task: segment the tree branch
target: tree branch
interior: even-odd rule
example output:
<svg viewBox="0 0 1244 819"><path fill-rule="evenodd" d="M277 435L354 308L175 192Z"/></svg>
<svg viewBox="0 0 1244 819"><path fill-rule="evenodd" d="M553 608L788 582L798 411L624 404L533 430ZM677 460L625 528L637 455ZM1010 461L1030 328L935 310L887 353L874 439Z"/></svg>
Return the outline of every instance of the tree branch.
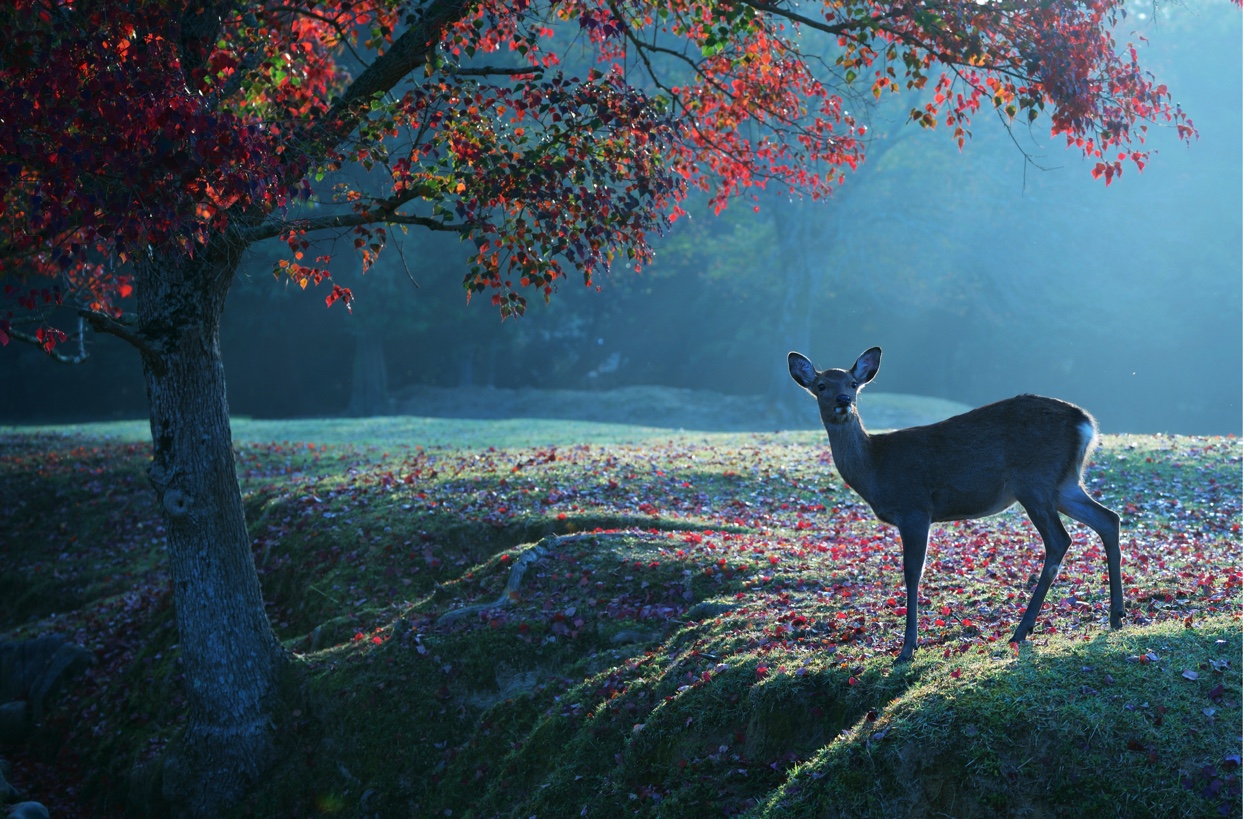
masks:
<svg viewBox="0 0 1244 819"><path fill-rule="evenodd" d="M471 225L445 223L429 217L400 213L394 210L369 210L357 213L301 219L270 221L240 232L242 241L249 243L283 235L291 231L308 232L346 228L377 223L420 226L431 230L464 234L471 230Z"/></svg>
<svg viewBox="0 0 1244 819"><path fill-rule="evenodd" d="M245 78L248 73L258 66L262 54L257 51L251 51L244 55L239 67L217 91L206 98L206 106L213 111L222 103L234 95L242 86Z"/></svg>
<svg viewBox="0 0 1244 819"><path fill-rule="evenodd" d="M71 365L80 364L88 357L85 350L80 346L78 355L68 356L53 348L49 350L35 335L24 332L10 326L5 331L9 338L29 344L37 347L51 359L60 363Z"/></svg>
<svg viewBox="0 0 1244 819"><path fill-rule="evenodd" d="M413 276L405 259L402 247L403 243L401 242L395 243L395 247L404 270L408 278L417 289L421 288Z"/></svg>
<svg viewBox="0 0 1244 819"><path fill-rule="evenodd" d="M136 348L143 357L153 364L158 361L163 350L160 344L141 332L138 328L136 319L129 317L116 318L93 310L81 309L79 313L92 327L97 332L113 335L129 343Z"/></svg>
<svg viewBox="0 0 1244 819"><path fill-rule="evenodd" d="M180 20L179 54L183 69L188 74L191 69L202 66L211 52L210 45L215 43L220 31L222 19L235 4L230 0L222 2L193 6L183 11Z"/></svg>
<svg viewBox="0 0 1244 819"><path fill-rule="evenodd" d="M792 22L799 23L825 33L839 35L866 26L864 22L858 19L853 19L836 24L832 24L807 17L791 10L781 8L772 3L749 0L740 0L741 4L751 7L757 11L782 17Z"/></svg>
<svg viewBox="0 0 1244 819"><path fill-rule="evenodd" d="M760 12L771 14L828 34L840 35L866 28L887 32L906 45L927 51L945 65L957 68L968 64L964 60L933 42L926 42L906 31L894 27L890 22L907 17L910 13L901 6L886 13L867 18L857 18L834 24L818 21L772 3L755 0L739 0L739 2ZM977 66L1019 78L1027 78L1020 72L1014 71L1012 67L1006 64L991 63ZM954 36L948 32L943 32L948 36Z"/></svg>
<svg viewBox="0 0 1244 819"><path fill-rule="evenodd" d="M348 136L370 109L375 98L389 91L414 70L427 62L436 50L446 29L469 13L474 4L471 0L432 0L406 31L392 43L391 47L358 76L300 140L302 151L314 161Z"/></svg>
<svg viewBox="0 0 1244 819"><path fill-rule="evenodd" d="M447 73L465 76L478 76L507 75L514 76L528 74L542 74L544 70L542 67L486 67L473 67L450 69Z"/></svg>

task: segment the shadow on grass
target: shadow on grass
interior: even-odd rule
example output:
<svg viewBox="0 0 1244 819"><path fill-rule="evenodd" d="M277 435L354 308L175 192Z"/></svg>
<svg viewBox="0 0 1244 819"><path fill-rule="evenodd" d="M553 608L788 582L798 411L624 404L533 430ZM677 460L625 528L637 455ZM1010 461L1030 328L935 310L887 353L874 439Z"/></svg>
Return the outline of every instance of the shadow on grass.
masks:
<svg viewBox="0 0 1244 819"><path fill-rule="evenodd" d="M892 668L887 658L837 664L833 655L786 646L765 649L739 641L739 617L728 613L687 624L650 641L618 647L603 633L583 633L571 648L514 622L442 633L407 631L375 644L337 650L318 657L314 686L332 701L319 716L328 736L296 771L284 768L251 808L261 815L302 792L302 807L366 804L380 815L576 815L925 816L1065 815L1196 816L1239 813L1239 622L1222 616L1193 629L1155 626L1081 640L1058 637L1023 651L947 659L927 651L908 667Z"/></svg>
<svg viewBox="0 0 1244 819"><path fill-rule="evenodd" d="M752 572L711 575L688 567L677 545L700 534L687 526L623 528L617 518L585 518L583 528L547 521L490 532L448 525L437 537L485 548L487 557L439 583L420 599L393 608L340 644L303 656L314 693L300 729L308 740L296 764L283 766L248 808L256 816L319 811L391 815L559 816L576 815L925 816L1064 815L1199 816L1239 809L1240 626L1238 617L1218 615L1187 629L1179 621L1091 636L1044 635L1018 653L979 638L922 647L912 665L894 668L885 653L852 651L849 631L826 631L837 604L767 590ZM529 580L507 605L486 606L446 625L438 618L455 606L496 599L515 561L534 547L543 544Z"/></svg>

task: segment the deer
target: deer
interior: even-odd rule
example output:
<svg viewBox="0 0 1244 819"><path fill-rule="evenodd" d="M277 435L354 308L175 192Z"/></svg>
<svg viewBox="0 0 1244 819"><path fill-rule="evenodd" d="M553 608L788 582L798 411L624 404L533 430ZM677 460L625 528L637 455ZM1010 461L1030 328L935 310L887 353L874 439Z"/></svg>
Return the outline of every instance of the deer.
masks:
<svg viewBox="0 0 1244 819"><path fill-rule="evenodd" d="M895 664L909 662L917 645L918 588L923 573L931 524L991 516L1019 503L1039 533L1045 548L1044 565L1029 603L1010 641L1018 647L1033 630L1038 615L1071 541L1058 513L1091 527L1105 547L1110 593L1109 627L1120 629L1124 614L1118 514L1094 500L1084 489L1083 472L1087 457L1100 439L1095 417L1074 404L1045 396L1021 395L984 406L933 424L871 435L862 424L857 407L858 392L876 377L881 359L881 347L872 347L861 354L850 369L816 370L808 358L794 351L787 355L792 379L816 398L836 469L845 483L869 505L877 518L899 530L906 594L906 616L903 643Z"/></svg>

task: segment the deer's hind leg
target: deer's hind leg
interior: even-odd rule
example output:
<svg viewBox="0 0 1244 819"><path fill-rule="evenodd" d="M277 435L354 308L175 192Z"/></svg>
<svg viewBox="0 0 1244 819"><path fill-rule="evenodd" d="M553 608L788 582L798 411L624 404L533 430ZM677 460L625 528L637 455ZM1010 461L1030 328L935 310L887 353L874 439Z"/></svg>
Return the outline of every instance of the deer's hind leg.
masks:
<svg viewBox="0 0 1244 819"><path fill-rule="evenodd" d="M1045 549L1044 566L1029 604L1012 638L1013 643L1023 642L1034 626L1050 585L1056 576L1072 540L1059 519L1056 505L1051 498L1039 500L1020 498L1020 502L1044 541Z"/></svg>
<svg viewBox="0 0 1244 819"><path fill-rule="evenodd" d="M1103 542L1106 554L1111 598L1110 617L1111 628L1117 629L1121 627L1124 613L1123 591L1121 580L1120 519L1116 513L1092 499L1077 481L1060 486L1058 498L1058 510L1069 517L1087 525L1097 533Z"/></svg>

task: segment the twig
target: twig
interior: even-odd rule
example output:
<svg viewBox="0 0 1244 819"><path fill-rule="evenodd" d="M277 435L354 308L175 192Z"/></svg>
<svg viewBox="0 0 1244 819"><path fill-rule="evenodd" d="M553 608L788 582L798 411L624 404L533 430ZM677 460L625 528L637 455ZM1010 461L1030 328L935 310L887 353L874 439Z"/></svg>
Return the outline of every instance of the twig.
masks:
<svg viewBox="0 0 1244 819"><path fill-rule="evenodd" d="M72 365L80 364L87 356L82 352L75 356L67 356L54 348L49 348L36 336L19 330L10 326L5 332L11 338L38 347L49 357L57 362Z"/></svg>

